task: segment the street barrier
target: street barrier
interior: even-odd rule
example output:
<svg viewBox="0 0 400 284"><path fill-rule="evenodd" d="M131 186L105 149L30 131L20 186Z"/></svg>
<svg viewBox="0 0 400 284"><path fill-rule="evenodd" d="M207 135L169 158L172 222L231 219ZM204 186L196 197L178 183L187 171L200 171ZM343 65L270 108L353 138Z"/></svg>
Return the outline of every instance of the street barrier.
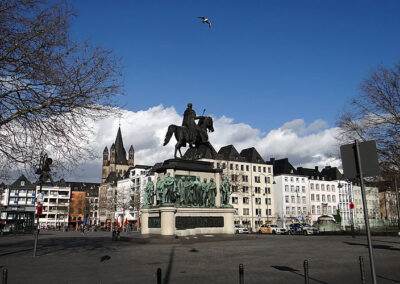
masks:
<svg viewBox="0 0 400 284"><path fill-rule="evenodd" d="M161 284L162 278L162 273L161 268L158 268L157 271L157 284Z"/></svg>
<svg viewBox="0 0 400 284"><path fill-rule="evenodd" d="M244 269L243 264L239 264L239 284L244 284Z"/></svg>
<svg viewBox="0 0 400 284"><path fill-rule="evenodd" d="M4 268L3 271L2 280L2 284L7 284L8 273L8 269L6 268Z"/></svg>
<svg viewBox="0 0 400 284"><path fill-rule="evenodd" d="M304 260L304 265L303 263L304 269L304 274L305 284L309 284L309 272L308 261L306 260Z"/></svg>

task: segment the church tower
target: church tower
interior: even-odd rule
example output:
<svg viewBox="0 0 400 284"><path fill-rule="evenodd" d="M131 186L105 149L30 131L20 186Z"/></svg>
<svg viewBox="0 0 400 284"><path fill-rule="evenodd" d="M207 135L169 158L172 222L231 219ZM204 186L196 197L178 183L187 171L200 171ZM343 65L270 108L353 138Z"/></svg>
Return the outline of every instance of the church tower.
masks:
<svg viewBox="0 0 400 284"><path fill-rule="evenodd" d="M128 163L129 166L134 166L134 149L132 145L131 146L129 150L129 154Z"/></svg>
<svg viewBox="0 0 400 284"><path fill-rule="evenodd" d="M103 152L102 182L103 183L108 182L109 178L116 177L120 176L121 177L128 171L129 167L133 166L134 162L134 150L132 145L129 150L129 156L127 160L127 154L123 144L122 134L119 126L115 142L111 145L110 152L106 146Z"/></svg>

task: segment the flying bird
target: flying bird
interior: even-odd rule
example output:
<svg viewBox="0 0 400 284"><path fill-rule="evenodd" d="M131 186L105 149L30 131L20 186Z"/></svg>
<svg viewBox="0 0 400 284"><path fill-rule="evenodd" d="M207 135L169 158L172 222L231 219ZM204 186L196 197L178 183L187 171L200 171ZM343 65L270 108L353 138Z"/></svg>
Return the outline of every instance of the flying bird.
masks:
<svg viewBox="0 0 400 284"><path fill-rule="evenodd" d="M201 16L197 17L202 19L202 23L207 23L209 26L210 31L211 29L211 23L207 18L203 16Z"/></svg>

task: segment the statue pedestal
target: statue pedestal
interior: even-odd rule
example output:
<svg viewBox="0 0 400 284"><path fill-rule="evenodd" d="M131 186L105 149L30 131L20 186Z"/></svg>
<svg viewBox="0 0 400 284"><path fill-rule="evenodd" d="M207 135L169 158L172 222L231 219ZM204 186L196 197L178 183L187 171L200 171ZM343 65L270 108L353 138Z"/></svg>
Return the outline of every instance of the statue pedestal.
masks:
<svg viewBox="0 0 400 284"><path fill-rule="evenodd" d="M173 207L156 207L158 208L142 209L142 225L141 234L152 234L170 236L175 235L180 236L184 236L202 234L234 234L234 215L235 209L231 208L199 208L195 207L191 208Z"/></svg>
<svg viewBox="0 0 400 284"><path fill-rule="evenodd" d="M142 225L141 234L155 234L169 236L173 235L182 236L201 234L234 234L234 215L235 209L225 205L221 205L221 198L220 187L222 179L221 176L222 170L214 168L213 163L200 161L192 161L177 159L165 160L163 165L155 169L155 182L159 177L162 181L168 175L177 179L184 177L189 177L192 179L199 177L202 182L206 178L208 183L212 177L216 186L215 207L201 207L185 205L175 205L170 203L156 206L150 206L141 210Z"/></svg>

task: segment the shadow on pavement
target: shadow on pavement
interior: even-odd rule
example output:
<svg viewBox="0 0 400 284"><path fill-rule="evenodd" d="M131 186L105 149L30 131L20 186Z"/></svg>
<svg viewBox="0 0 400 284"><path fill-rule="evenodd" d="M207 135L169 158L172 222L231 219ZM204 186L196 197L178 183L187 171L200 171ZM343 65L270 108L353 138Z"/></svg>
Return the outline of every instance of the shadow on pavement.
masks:
<svg viewBox="0 0 400 284"><path fill-rule="evenodd" d="M168 265L164 279L163 283L165 284L169 284L170 282L170 277L173 264L174 257L175 247L173 247L170 253Z"/></svg>
<svg viewBox="0 0 400 284"><path fill-rule="evenodd" d="M303 279L305 276L305 275L298 272L299 270L286 266L279 266L273 265L275 266L270 266L280 271L290 272L297 275L302 277ZM324 284L328 284L327 283L311 277L309 277L309 279L314 281L318 283Z"/></svg>
<svg viewBox="0 0 400 284"><path fill-rule="evenodd" d="M386 245L375 245L377 244L373 245L373 248L376 249L383 249L387 250L400 251L400 249L398 248L396 248L392 246ZM368 245L359 243L349 242L344 242L345 244L357 246L365 246L363 247L368 248Z"/></svg>

